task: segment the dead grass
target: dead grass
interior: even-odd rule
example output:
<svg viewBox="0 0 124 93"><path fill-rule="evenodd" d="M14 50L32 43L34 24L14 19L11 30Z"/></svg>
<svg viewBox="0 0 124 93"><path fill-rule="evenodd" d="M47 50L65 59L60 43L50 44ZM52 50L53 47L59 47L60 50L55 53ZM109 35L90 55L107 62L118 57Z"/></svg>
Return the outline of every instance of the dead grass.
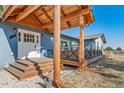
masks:
<svg viewBox="0 0 124 93"><path fill-rule="evenodd" d="M81 72L78 70L74 71L73 73L69 74L65 77L63 77L63 83L64 83L66 87L73 88L71 87L78 88L84 87L89 88L100 88L98 87L103 88L120 88L124 87L124 56L121 56L121 57L117 55L116 57L116 55L112 55L105 59L103 59L89 66L89 67L86 71L82 72Z"/></svg>

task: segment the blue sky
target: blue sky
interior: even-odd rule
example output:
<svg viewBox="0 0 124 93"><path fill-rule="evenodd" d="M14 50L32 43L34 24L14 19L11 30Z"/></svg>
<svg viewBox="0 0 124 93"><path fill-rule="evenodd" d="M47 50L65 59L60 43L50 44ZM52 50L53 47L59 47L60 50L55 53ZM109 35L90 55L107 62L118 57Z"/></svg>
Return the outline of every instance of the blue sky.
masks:
<svg viewBox="0 0 124 93"><path fill-rule="evenodd" d="M105 44L105 47L110 46L114 48L121 47L124 49L124 6L112 5L93 5L92 8L93 13L95 21L87 27L84 28L85 34L86 35L88 35L100 33L104 33L104 34L106 38L107 44ZM65 30L62 31L62 33L76 37L79 36L79 27L74 28Z"/></svg>

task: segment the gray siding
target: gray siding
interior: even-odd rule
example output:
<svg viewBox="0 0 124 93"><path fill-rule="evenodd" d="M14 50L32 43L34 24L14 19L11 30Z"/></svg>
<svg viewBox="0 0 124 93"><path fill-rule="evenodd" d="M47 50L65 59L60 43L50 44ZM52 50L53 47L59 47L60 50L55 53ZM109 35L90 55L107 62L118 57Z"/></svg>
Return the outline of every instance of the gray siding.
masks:
<svg viewBox="0 0 124 93"><path fill-rule="evenodd" d="M94 48L95 46L95 40L85 40L84 44L85 46L85 50L87 48L89 51L90 47L91 43L92 44Z"/></svg>

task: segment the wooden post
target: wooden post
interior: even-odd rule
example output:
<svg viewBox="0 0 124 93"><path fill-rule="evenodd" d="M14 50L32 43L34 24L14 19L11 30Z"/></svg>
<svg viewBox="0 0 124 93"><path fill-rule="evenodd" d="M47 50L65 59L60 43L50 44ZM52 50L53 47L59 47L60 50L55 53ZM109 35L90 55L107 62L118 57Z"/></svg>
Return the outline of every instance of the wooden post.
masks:
<svg viewBox="0 0 124 93"><path fill-rule="evenodd" d="M83 16L81 16L80 19L80 33L79 46L79 58L80 66L80 70L83 70L83 66L84 58L84 36L83 23Z"/></svg>
<svg viewBox="0 0 124 93"><path fill-rule="evenodd" d="M60 5L55 5L54 16L54 60L53 58L54 64L54 68L53 66L54 70L54 81L55 83L59 81L60 79Z"/></svg>

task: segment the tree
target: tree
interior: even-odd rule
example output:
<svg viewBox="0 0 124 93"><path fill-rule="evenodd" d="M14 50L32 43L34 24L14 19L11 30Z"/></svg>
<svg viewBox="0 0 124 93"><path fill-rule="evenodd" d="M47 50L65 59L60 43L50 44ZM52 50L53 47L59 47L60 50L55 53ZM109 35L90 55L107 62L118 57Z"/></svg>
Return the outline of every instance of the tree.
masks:
<svg viewBox="0 0 124 93"><path fill-rule="evenodd" d="M115 50L120 51L122 51L122 49L123 48L119 47Z"/></svg>
<svg viewBox="0 0 124 93"><path fill-rule="evenodd" d="M112 47L107 47L106 46L105 51L113 51Z"/></svg>
<svg viewBox="0 0 124 93"><path fill-rule="evenodd" d="M3 5L0 5L0 14L3 10Z"/></svg>

